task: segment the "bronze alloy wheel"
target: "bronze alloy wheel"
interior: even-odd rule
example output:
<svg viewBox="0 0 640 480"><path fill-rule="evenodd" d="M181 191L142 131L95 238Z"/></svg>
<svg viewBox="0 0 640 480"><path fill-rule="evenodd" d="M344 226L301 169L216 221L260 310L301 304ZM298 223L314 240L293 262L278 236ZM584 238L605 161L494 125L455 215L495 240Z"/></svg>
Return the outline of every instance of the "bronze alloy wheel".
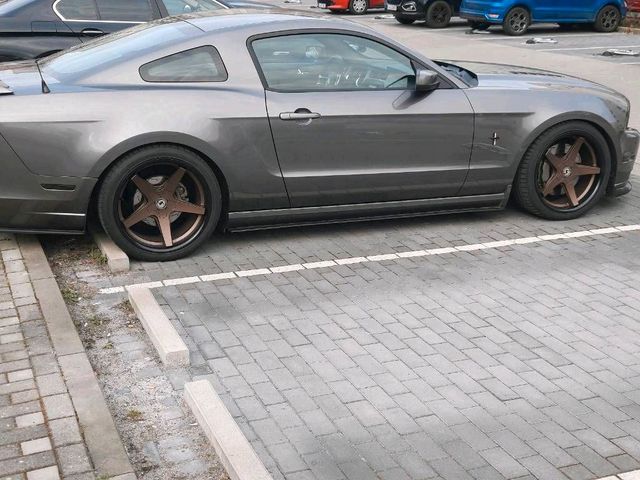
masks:
<svg viewBox="0 0 640 480"><path fill-rule="evenodd" d="M561 210L575 209L587 202L598 189L601 179L601 170L595 150L584 136L574 136L560 139L548 149L544 157L539 164L537 174L537 186L539 194L546 205L554 209Z"/></svg>
<svg viewBox="0 0 640 480"><path fill-rule="evenodd" d="M183 167L167 162L144 168L133 175L124 183L119 196L118 209L119 219L128 237L140 246L159 251L177 248L188 243L199 235L204 225L207 210L203 185L196 175Z"/></svg>

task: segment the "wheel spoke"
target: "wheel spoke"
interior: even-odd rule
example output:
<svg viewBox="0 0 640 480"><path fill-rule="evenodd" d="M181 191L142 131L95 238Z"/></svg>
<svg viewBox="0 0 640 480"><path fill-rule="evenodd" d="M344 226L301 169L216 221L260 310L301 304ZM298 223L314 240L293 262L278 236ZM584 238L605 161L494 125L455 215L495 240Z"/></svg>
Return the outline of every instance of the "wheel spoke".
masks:
<svg viewBox="0 0 640 480"><path fill-rule="evenodd" d="M559 172L557 172L551 176L544 185L543 191L542 192L543 196L547 196L553 193L554 190L563 182L563 178Z"/></svg>
<svg viewBox="0 0 640 480"><path fill-rule="evenodd" d="M145 203L134 212L127 218L122 222L126 228L130 228L140 222L151 216L151 208L149 203Z"/></svg>
<svg viewBox="0 0 640 480"><path fill-rule="evenodd" d="M565 183L564 185L566 193L570 203L573 207L577 207L579 204L579 202L576 194L575 187L573 183Z"/></svg>
<svg viewBox="0 0 640 480"><path fill-rule="evenodd" d="M562 168L562 158L550 152L546 152L546 157L547 161L551 164L556 171L560 171Z"/></svg>
<svg viewBox="0 0 640 480"><path fill-rule="evenodd" d="M161 187L164 193L168 193L172 195L175 194L176 190L186 171L183 167L179 167L165 182Z"/></svg>
<svg viewBox="0 0 640 480"><path fill-rule="evenodd" d="M189 213L199 215L205 215L205 207L203 206L183 201L175 201L172 205L172 211L175 212Z"/></svg>
<svg viewBox="0 0 640 480"><path fill-rule="evenodd" d="M573 163L577 163L580 151L585 142L584 137L580 137L576 139L576 140L564 157L568 161Z"/></svg>
<svg viewBox="0 0 640 480"><path fill-rule="evenodd" d="M589 175L596 175L600 173L600 168L596 166L593 166L578 164L577 163L573 169L574 174L578 176Z"/></svg>
<svg viewBox="0 0 640 480"><path fill-rule="evenodd" d="M166 215L160 215L156 217L158 221L159 228L162 235L165 247L173 247L173 239L171 229L171 224L170 217Z"/></svg>
<svg viewBox="0 0 640 480"><path fill-rule="evenodd" d="M142 178L138 175L135 175L131 180L150 203L157 195L157 191L155 187L150 183L146 180Z"/></svg>

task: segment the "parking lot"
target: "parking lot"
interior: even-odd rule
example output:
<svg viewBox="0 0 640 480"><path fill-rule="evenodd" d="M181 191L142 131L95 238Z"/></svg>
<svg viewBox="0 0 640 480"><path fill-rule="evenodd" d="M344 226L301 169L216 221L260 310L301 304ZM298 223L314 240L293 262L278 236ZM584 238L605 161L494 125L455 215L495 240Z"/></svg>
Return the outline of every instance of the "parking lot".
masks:
<svg viewBox="0 0 640 480"><path fill-rule="evenodd" d="M617 199L606 199L584 218L554 223L530 216L512 205L503 212L452 215L214 235L204 248L186 259L163 263L133 262L130 273L112 274L92 263L79 261L57 266L57 274L83 295L72 302L107 318L126 298L125 286L147 284L188 347L192 358L190 368L166 368L149 356L150 342L116 330L95 341L95 349L106 364L109 355L118 356L118 376L137 380L136 362L141 362L178 395L187 380L209 379L274 479L300 480L437 479L597 479L640 468L640 197L640 175L632 176L636 191ZM533 27L526 37L510 38L492 29L488 34L468 34L466 23L433 33L421 25L403 26L379 12L355 19L430 51L442 45L440 58L469 44L469 56L497 45L522 49L520 63L541 66L549 52L548 70L568 70L583 58L633 69L640 59L596 56L604 48L640 48L640 35L563 32L545 26ZM133 437L128 448L149 465L156 454ZM206 460L199 460L198 470L187 478L207 478ZM552 37L558 44L525 44L531 37ZM53 249L64 250L59 239L44 239ZM518 54L506 49L505 63L516 62ZM558 65L555 53L567 58L567 65ZM145 353L134 357L131 351L145 347Z"/></svg>
<svg viewBox="0 0 640 480"><path fill-rule="evenodd" d="M499 26L492 27L484 33L472 33L466 22L460 19L453 19L451 26L446 29L438 30L437 33L445 36L456 42L482 42L488 49L493 45L506 45L530 50L559 53L576 57L586 57L612 63L630 65L640 65L640 35L621 32L599 34L589 31L589 27L569 31L561 30L556 24L545 24L533 25L523 37L510 37L504 34ZM635 51L638 56L627 56L623 55L607 56L601 54L609 49L622 49ZM396 22L393 18L376 18L384 15L378 14L372 19L368 18L364 21L370 24L377 22ZM546 40L554 40L558 43L542 43L530 44L526 42L536 38ZM424 25L416 24L402 28L419 28L426 29Z"/></svg>

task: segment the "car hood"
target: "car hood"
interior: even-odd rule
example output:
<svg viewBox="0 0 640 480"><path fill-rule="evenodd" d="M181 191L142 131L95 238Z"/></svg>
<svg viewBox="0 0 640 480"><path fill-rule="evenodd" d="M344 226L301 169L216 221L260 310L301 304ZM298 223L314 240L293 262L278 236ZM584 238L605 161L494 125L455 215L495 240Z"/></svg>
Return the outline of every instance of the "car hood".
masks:
<svg viewBox="0 0 640 480"><path fill-rule="evenodd" d="M43 82L36 62L32 60L25 61L2 63L0 65L0 81L3 85L0 94L8 94L21 95L42 93L43 87Z"/></svg>
<svg viewBox="0 0 640 480"><path fill-rule="evenodd" d="M567 91L591 93L623 100L628 103L627 99L620 93L606 86L583 79L560 73L538 69L511 65L476 62L454 61L445 61L449 63L464 68L475 74L478 88L486 88L518 89Z"/></svg>

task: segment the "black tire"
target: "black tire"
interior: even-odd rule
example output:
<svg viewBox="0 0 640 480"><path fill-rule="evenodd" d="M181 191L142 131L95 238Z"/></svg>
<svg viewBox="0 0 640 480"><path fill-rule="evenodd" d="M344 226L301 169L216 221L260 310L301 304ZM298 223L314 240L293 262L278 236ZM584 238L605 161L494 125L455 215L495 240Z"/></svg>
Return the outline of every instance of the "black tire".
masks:
<svg viewBox="0 0 640 480"><path fill-rule="evenodd" d="M97 197L97 209L102 226L111 239L132 258L144 261L167 261L182 258L197 250L212 234L220 219L222 202L221 190L216 176L205 160L190 150L178 146L161 144L135 150L119 160L104 177ZM170 178L171 172L176 172L184 171L174 192L165 192L162 196L166 197L165 207L158 206L158 202L152 203L134 182L134 178L146 180L145 187L151 187L156 192ZM124 224L132 213L142 209L146 204L151 209L158 207L156 218L151 214L127 228ZM204 210L204 213L178 213L186 210L170 210L171 206L167 207L168 201L175 202L181 201ZM160 218L163 212L170 228L171 243L163 239ZM146 244L153 236L158 237L155 244ZM174 239L174 227L179 237Z"/></svg>
<svg viewBox="0 0 640 480"><path fill-rule="evenodd" d="M426 12L426 17L425 15L426 25L430 28L446 28L449 24L454 11L451 6L446 0L437 0L428 5Z"/></svg>
<svg viewBox="0 0 640 480"><path fill-rule="evenodd" d="M356 15L362 15L367 13L369 7L368 0L349 0L349 13Z"/></svg>
<svg viewBox="0 0 640 480"><path fill-rule="evenodd" d="M472 20L468 20L468 24L472 29L477 30L486 30L490 28L491 24L486 22L476 21Z"/></svg>
<svg viewBox="0 0 640 480"><path fill-rule="evenodd" d="M503 29L506 34L512 36L519 36L525 34L531 23L531 17L529 11L522 7L514 7L506 15L503 22Z"/></svg>
<svg viewBox="0 0 640 480"><path fill-rule="evenodd" d="M548 130L539 136L528 149L519 166L514 182L514 197L518 204L530 213L543 218L553 220L567 220L576 218L583 215L597 204L600 199L605 195L608 181L611 171L611 154L606 140L597 128L587 123L579 121L573 121L560 124ZM543 184L544 166L549 150L560 142L570 150L570 144L564 142L568 138L582 138L585 142L580 152L594 152L596 164L600 170L599 174L594 177L594 183L584 190L583 196L577 206L568 205L561 207L550 205L549 196L544 197ZM562 184L558 184L559 193L567 190ZM581 157L581 164L587 165ZM561 172L557 172L559 177L563 176ZM551 169L547 175L551 176ZM569 196L565 194L568 202Z"/></svg>
<svg viewBox="0 0 640 480"><path fill-rule="evenodd" d="M617 30L622 20L621 13L617 7L613 5L605 5L598 13L594 25L594 29L599 32L609 33Z"/></svg>
<svg viewBox="0 0 640 480"><path fill-rule="evenodd" d="M398 23L405 25L413 24L415 21L415 19L396 17L395 18Z"/></svg>

